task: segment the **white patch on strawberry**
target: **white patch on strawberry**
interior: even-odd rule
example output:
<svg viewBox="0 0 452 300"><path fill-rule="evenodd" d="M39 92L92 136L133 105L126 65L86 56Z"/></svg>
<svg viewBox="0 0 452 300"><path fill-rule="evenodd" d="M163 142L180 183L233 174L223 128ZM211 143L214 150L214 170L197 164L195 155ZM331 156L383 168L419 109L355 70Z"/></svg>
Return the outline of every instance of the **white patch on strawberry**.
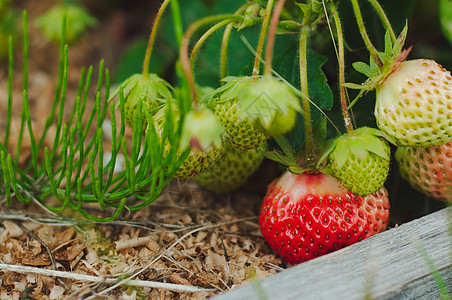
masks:
<svg viewBox="0 0 452 300"><path fill-rule="evenodd" d="M377 90L377 96L375 110L375 115L379 128L393 138L398 145L424 147L443 144L452 141L452 75L435 61L423 59L401 62L393 73L387 77Z"/></svg>

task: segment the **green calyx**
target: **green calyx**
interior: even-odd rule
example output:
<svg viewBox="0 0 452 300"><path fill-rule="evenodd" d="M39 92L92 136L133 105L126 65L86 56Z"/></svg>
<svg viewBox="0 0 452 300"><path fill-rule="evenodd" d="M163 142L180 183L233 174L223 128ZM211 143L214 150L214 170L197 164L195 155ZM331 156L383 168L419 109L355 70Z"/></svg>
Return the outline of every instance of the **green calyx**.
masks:
<svg viewBox="0 0 452 300"><path fill-rule="evenodd" d="M318 166L324 165L324 171L338 178L351 192L364 196L370 194L378 190L384 183L389 172L390 156L390 149L389 144L385 139L383 133L378 130L373 128L363 127L335 139L319 161Z"/></svg>
<svg viewBox="0 0 452 300"><path fill-rule="evenodd" d="M362 84L346 83L343 85L348 88L361 90L356 98L352 102L349 106L349 109L367 92L377 89L380 84L396 69L398 64L406 59L412 48L410 48L403 50L407 34L408 27L406 25L397 39L393 44L389 30L385 33L385 48L384 52L378 52L378 55L383 65L379 66L377 62L371 56L369 65L363 62L357 62L353 63L353 68L369 78Z"/></svg>
<svg viewBox="0 0 452 300"><path fill-rule="evenodd" d="M224 130L217 116L209 109L205 108L200 108L202 109L189 111L184 120L180 143L180 148L183 149L190 147L194 152L207 150L212 145L220 147L222 143L222 137L224 133Z"/></svg>
<svg viewBox="0 0 452 300"><path fill-rule="evenodd" d="M238 115L239 119L243 119L247 118L256 123L263 133L271 137L280 136L290 131L295 124L296 118L296 112L301 112L301 105L299 100L292 91L289 86L275 78L266 76L258 79L257 81L245 86L238 91Z"/></svg>
<svg viewBox="0 0 452 300"><path fill-rule="evenodd" d="M124 105L126 122L131 125L133 120L133 114L135 111L139 102L146 106L152 116L167 102L173 100L172 86L155 74L149 74L148 76L144 76L141 74L134 74L126 80L114 90L109 100L111 100L118 96L121 91L121 89L124 96ZM143 116L143 129L146 129L147 123L144 114Z"/></svg>
<svg viewBox="0 0 452 300"><path fill-rule="evenodd" d="M151 102L156 101L164 103L173 98L172 90L173 90L172 86L167 82L156 74L150 74L146 76L139 74L134 74L127 79L112 92L110 100L116 97L122 89L125 100L125 104L131 107L135 107L139 101Z"/></svg>

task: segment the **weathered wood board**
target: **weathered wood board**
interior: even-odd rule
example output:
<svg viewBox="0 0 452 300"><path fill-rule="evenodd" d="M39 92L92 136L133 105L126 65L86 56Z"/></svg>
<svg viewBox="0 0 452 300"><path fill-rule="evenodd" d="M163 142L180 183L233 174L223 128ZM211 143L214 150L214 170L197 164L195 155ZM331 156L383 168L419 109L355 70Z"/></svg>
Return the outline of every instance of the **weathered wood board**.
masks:
<svg viewBox="0 0 452 300"><path fill-rule="evenodd" d="M389 230L358 243L325 256L306 262L264 279L232 290L212 298L216 300L262 300L307 299L311 300L332 299L366 299L439 299L440 295L438 285L422 253L422 247L441 274L449 293L452 292L452 271L451 264L452 234L450 230L450 223L452 219L452 208L447 208Z"/></svg>

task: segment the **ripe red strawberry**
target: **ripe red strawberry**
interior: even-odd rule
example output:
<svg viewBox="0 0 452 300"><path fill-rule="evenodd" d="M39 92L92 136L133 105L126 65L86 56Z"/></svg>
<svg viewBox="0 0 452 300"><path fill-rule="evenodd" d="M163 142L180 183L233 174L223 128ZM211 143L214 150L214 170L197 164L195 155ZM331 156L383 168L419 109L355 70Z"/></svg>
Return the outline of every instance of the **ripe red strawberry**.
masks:
<svg viewBox="0 0 452 300"><path fill-rule="evenodd" d="M387 227L389 215L389 204L387 191L383 188L371 195L364 197L358 196L348 191L338 180L331 176L323 173L304 173L298 176L287 171L284 175L269 185L267 193L263 201L259 222L263 236L272 248L286 261L291 264L297 264L350 245L382 231Z"/></svg>
<svg viewBox="0 0 452 300"><path fill-rule="evenodd" d="M413 187L427 195L443 201L452 201L452 142L441 146L434 146L425 148L403 147L398 147L395 157L398 162L402 177L410 183Z"/></svg>
<svg viewBox="0 0 452 300"><path fill-rule="evenodd" d="M398 145L418 147L426 147L445 144L452 141L452 77L450 73L434 61L425 59L414 60L401 62L389 76L381 83L376 92L375 116L379 128L395 140Z"/></svg>

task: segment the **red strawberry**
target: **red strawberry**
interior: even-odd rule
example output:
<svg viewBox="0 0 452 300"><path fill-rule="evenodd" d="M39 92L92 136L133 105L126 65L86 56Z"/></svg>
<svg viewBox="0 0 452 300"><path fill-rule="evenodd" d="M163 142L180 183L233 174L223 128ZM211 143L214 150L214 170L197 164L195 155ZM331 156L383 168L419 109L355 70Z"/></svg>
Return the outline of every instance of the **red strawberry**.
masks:
<svg viewBox="0 0 452 300"><path fill-rule="evenodd" d="M389 215L389 204L387 191L383 188L375 193L365 197L358 196L348 191L338 180L331 176L323 173L305 173L298 175L286 171L284 175L270 184L262 205L259 223L264 237L271 247L285 260L291 264L297 264L350 245L382 231L387 227Z"/></svg>

